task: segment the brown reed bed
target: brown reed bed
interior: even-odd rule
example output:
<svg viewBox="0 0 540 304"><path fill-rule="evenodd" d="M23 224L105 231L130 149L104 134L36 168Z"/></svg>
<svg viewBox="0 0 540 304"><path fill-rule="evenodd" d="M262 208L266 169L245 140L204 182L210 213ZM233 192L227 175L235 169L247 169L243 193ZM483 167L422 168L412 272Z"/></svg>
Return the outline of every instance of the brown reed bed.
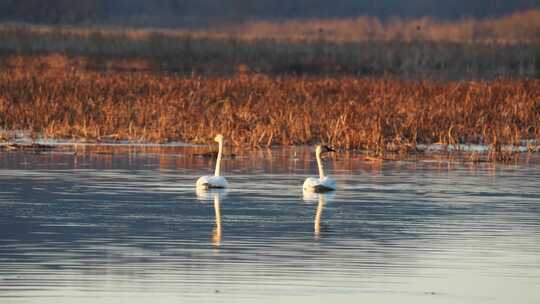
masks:
<svg viewBox="0 0 540 304"><path fill-rule="evenodd" d="M540 80L509 80L440 82L426 81L408 81L385 78L264 76L257 74L241 74L231 77L171 76L147 73L102 73L73 69L52 69L37 70L31 69L5 69L0 72L0 127L6 130L30 130L35 134L51 138L71 138L101 140L139 140L155 142L180 141L206 144L215 133L224 133L231 145L244 146L300 145L322 142L346 149L363 149L379 154L390 152L415 153L419 144L439 143L449 145L464 143L477 143L488 145L495 154L505 155L505 145L523 145L523 140L540 139Z"/></svg>

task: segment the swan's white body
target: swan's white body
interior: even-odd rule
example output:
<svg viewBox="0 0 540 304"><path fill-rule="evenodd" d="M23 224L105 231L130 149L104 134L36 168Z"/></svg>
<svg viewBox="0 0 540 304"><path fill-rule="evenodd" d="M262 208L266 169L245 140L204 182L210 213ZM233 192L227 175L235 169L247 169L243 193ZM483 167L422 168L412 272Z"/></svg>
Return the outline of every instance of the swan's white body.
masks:
<svg viewBox="0 0 540 304"><path fill-rule="evenodd" d="M303 189L306 191L315 192L319 192L334 191L336 188L336 184L334 180L332 178L328 177L320 178L315 178L311 177L306 179L303 185Z"/></svg>
<svg viewBox="0 0 540 304"><path fill-rule="evenodd" d="M319 174L319 178L310 177L306 179L303 185L303 190L309 192L314 192L318 193L323 192L334 191L336 188L336 184L334 180L324 174L321 157L322 148L319 144L316 148L316 158L318 166Z"/></svg>
<svg viewBox="0 0 540 304"><path fill-rule="evenodd" d="M214 140L219 143L219 149L217 157L216 164L215 172L214 176L206 175L208 176L203 176L198 179L196 183L196 189L201 189L228 188L228 183L226 178L220 175L220 171L222 155L223 145L223 135L217 135Z"/></svg>
<svg viewBox="0 0 540 304"><path fill-rule="evenodd" d="M221 176L202 176L197 180L196 185L197 188L205 189L220 188L226 188L228 187L228 183L225 177Z"/></svg>

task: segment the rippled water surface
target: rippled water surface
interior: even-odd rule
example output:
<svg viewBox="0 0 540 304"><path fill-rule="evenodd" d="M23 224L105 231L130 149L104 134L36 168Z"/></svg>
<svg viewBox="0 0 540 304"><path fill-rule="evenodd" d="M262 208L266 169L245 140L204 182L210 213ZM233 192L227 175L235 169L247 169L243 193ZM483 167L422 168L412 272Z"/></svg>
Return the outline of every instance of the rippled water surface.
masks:
<svg viewBox="0 0 540 304"><path fill-rule="evenodd" d="M75 155L70 148L48 153L0 152L0 303L333 303L540 303L540 163L537 156L511 164L473 163L443 160L429 160L368 162L359 157L338 154L324 162L328 173L336 179L339 189L334 193L322 196L302 194L301 185L306 176L317 175L312 153L304 148L256 151L224 160L223 169L231 187L227 192L197 193L193 187L198 176L212 173L213 160L194 156L190 148L152 149L127 147L78 151Z"/></svg>

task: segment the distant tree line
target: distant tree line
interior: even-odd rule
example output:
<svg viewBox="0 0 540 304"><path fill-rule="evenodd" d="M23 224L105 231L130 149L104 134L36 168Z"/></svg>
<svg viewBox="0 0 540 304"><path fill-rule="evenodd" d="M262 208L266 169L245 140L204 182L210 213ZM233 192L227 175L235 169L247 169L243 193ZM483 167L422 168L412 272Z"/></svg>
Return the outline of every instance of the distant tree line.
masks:
<svg viewBox="0 0 540 304"><path fill-rule="evenodd" d="M455 20L467 17L480 18L504 15L517 11L540 7L540 0L477 0L473 1L467 0L442 1L438 0L381 0L377 1L367 0L281 0L165 0L93 0L89 1L67 0L0 0L0 22L24 22L50 24L99 24L145 26L190 27L202 27L225 23L235 23L250 20L267 20L301 18L332 18L366 16L372 16L384 19L393 17L408 18L416 18L426 16L444 20Z"/></svg>
<svg viewBox="0 0 540 304"><path fill-rule="evenodd" d="M487 36L483 39L450 40L444 39L445 30L435 31L432 38L422 39L398 39L392 29L374 35L389 35L390 39L365 39L341 42L323 39L286 39L264 38L249 39L229 34L178 30L172 31L129 29L106 29L90 27L78 27L11 25L0 26L0 64L3 68L36 66L42 68L74 67L83 69L132 71L137 70L194 75L228 75L238 73L251 73L281 75L349 75L380 76L389 75L413 79L437 79L441 80L509 77L514 78L540 78L540 42L536 40L526 40L507 41L504 32L498 33L494 24L495 36ZM409 27L407 22L401 27ZM442 39L436 39L440 33Z"/></svg>

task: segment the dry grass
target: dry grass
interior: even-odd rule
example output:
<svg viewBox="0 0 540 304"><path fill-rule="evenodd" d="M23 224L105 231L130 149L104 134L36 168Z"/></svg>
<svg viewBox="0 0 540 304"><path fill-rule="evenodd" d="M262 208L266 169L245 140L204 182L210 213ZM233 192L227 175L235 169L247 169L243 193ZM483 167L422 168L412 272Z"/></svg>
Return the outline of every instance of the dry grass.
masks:
<svg viewBox="0 0 540 304"><path fill-rule="evenodd" d="M504 144L519 145L523 139L540 139L540 80L513 80L438 82L346 77L331 78L315 77L311 78L287 76L273 77L254 74L240 74L234 77L183 77L144 73L98 73L74 69L16 70L0 70L0 127L6 130L29 129L46 137L143 140L161 142L179 140L197 143L207 142L215 133L224 133L233 145L257 146L307 144L321 141L339 147L350 149L366 149L380 154L390 151L413 152L418 144L441 143L445 144L482 143L491 146L493 152L500 152Z"/></svg>

